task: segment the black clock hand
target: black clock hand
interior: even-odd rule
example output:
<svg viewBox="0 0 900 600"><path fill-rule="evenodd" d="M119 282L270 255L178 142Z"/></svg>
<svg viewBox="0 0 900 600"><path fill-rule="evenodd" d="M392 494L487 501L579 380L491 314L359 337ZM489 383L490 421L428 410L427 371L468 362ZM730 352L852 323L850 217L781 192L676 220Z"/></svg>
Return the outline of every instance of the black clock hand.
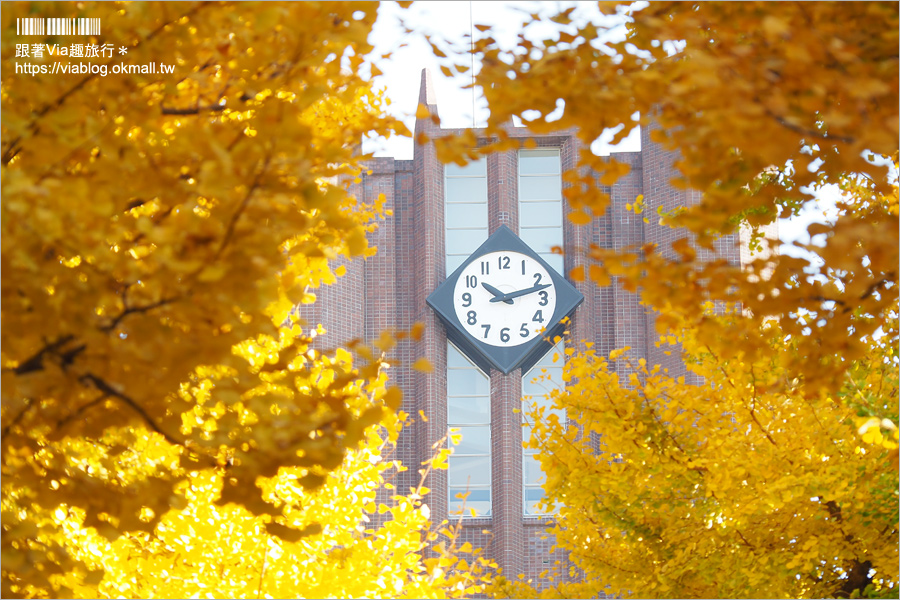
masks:
<svg viewBox="0 0 900 600"><path fill-rule="evenodd" d="M482 281L482 286L494 296L490 301L492 302L499 301L498 298L501 298L504 294L503 292L496 288ZM510 299L505 299L501 300L508 304L513 304L513 301Z"/></svg>
<svg viewBox="0 0 900 600"><path fill-rule="evenodd" d="M499 302L501 301L511 303L511 299L529 294L552 286L549 284L544 284L542 285L536 285L533 287L504 294L500 296L496 296L489 301L491 302Z"/></svg>

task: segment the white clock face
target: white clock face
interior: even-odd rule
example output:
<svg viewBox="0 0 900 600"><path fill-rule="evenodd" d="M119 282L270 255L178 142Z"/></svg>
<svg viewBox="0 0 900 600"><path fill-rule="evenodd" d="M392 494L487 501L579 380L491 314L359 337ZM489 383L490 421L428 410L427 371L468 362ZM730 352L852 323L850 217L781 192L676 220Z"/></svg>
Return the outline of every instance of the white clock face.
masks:
<svg viewBox="0 0 900 600"><path fill-rule="evenodd" d="M550 325L556 308L556 289L547 270L535 260L521 253L510 251L499 251L485 254L472 262L461 273L455 285L453 303L458 321L467 332L476 339L491 346L506 347L517 346L537 337Z"/></svg>

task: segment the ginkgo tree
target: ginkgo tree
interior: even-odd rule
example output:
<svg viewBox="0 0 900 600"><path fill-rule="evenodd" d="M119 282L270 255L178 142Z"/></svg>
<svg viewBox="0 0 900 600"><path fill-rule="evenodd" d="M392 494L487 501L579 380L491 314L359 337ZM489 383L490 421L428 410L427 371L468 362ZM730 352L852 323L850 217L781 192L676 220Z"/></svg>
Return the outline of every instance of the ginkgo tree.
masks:
<svg viewBox="0 0 900 600"><path fill-rule="evenodd" d="M395 489L390 480L405 466L391 456L406 415L390 412L379 426L369 427L359 445L348 452L339 468L329 472L321 468L285 468L260 483L265 501L282 508L282 516L256 515L238 504L216 505L229 469L192 471L178 486L184 509L168 511L151 532L129 532L112 542L84 523L84 510L77 507L59 507L36 518L45 531L84 565L79 568L49 577L57 591L68 597L111 597L308 598L331 597L358 598L397 597L424 598L462 597L484 592L493 563L480 556L481 550L458 542L461 524L432 526L426 485L433 468L446 468L447 448L439 448L421 471L421 484L407 494ZM119 478L140 478L140 472L160 466L179 473L179 451L159 434L143 430L134 445L117 463ZM104 463L104 447L81 445L80 459L96 464ZM319 477L324 482L314 490L307 490L303 478ZM385 373L368 384L370 389L386 384ZM380 489L391 490L391 497L378 502ZM334 360L349 360L347 352L337 351Z"/></svg>
<svg viewBox="0 0 900 600"><path fill-rule="evenodd" d="M263 3L41 3L39 18L100 18L104 35L78 39L81 44L114 48L92 58L42 51L17 52L16 24L38 5L4 3L2 11L2 284L2 390L3 596L57 596L64 585L81 593L120 593L97 569L108 564L124 570L156 564L162 569L141 582L123 578L131 593L151 593L153 581L186 566L182 559L225 568L204 553L217 541L190 527L199 514L255 533L262 525L276 546L298 536L322 536L315 522L285 516L287 509L324 487L350 450L356 458L372 452L371 431L398 408L401 394L384 382L382 354L357 345L354 355L311 350L312 331L301 329L290 314L295 304L314 300L313 290L342 274L330 269L328 259L372 254L365 235L385 214L380 200L364 206L346 192L360 168L359 142L366 133L406 133L406 127L383 112L385 100L363 78L377 3ZM22 64L93 64L88 73L20 73ZM172 537L197 534L197 556L174 558L168 554ZM174 64L173 72L113 73L113 66ZM80 550L61 531L104 537ZM421 519L396 518L394 527L415 536ZM44 46L67 45L69 39L48 34ZM343 477L352 478L361 458L344 465ZM291 487L290 498L276 497L278 485ZM149 560L127 558L140 546ZM398 537L397 561L407 556ZM445 581L432 569L429 582Z"/></svg>
<svg viewBox="0 0 900 600"><path fill-rule="evenodd" d="M800 344L773 322L762 329L772 352L752 359L739 349L726 358L715 348L700 342L691 328L670 335L664 344L681 345L689 371L703 380L693 385L619 349L607 358L590 349L570 350L563 377L567 387L553 391L550 403L531 411L535 431L528 445L536 449L546 475L547 505L559 507L551 533L583 573L579 580L546 590L543 597L593 597L602 592L624 597L663 598L770 598L898 596L897 456L898 432L895 422L876 416L898 412L897 322L895 318L865 356L848 365L846 383L835 394L809 398L804 379L789 376L790 358ZM512 597L530 597L536 592L518 584L501 588ZM709 309L706 316L729 328L734 315L716 316ZM566 422L550 415L565 410Z"/></svg>

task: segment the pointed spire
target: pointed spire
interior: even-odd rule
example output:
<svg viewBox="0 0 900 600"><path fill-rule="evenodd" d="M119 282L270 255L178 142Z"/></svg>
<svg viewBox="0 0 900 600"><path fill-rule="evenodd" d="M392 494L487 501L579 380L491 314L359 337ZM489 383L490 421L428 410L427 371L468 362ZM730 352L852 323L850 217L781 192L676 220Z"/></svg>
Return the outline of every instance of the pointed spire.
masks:
<svg viewBox="0 0 900 600"><path fill-rule="evenodd" d="M437 101L431 74L430 70L426 68L422 69L421 79L418 102L420 104L424 104L430 107L432 106L437 107ZM434 109L433 113L437 111Z"/></svg>
<svg viewBox="0 0 900 600"><path fill-rule="evenodd" d="M438 109L436 97L430 71L427 68L422 70L417 111L423 105L427 108L429 115L434 116L438 115ZM435 124L430 118L420 118L417 116L415 124L415 132L431 132L440 130L440 126Z"/></svg>

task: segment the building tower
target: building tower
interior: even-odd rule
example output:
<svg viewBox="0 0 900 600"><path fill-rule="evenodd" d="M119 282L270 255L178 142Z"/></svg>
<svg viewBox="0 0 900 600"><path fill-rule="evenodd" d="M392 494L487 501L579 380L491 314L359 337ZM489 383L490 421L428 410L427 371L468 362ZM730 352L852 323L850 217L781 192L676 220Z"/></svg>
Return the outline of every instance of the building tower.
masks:
<svg viewBox="0 0 900 600"><path fill-rule="evenodd" d="M451 458L450 470L430 474L428 503L435 523L450 517L460 502L455 494L469 490L466 508L474 508L478 515L463 517L463 540L483 549L510 580L521 574L541 586L540 574L560 561L560 575L569 572L565 557L548 553L554 541L546 534L548 515L536 514L536 501L542 494L539 469L530 451L523 450L522 394L540 397L548 384L531 382L543 368L553 381L560 382L562 360L552 363L553 350L529 373L483 372L449 343L444 328L426 302L426 297L492 233L505 224L563 276L585 261L580 251L591 244L614 249L654 242L666 253L676 233L625 208L642 193L646 216L697 202L692 193L671 188L673 156L652 142L643 130L641 151L616 153L615 158L631 166L631 172L607 191L612 201L605 215L582 227L568 222L561 173L575 167L584 145L570 129L536 137L525 128L509 128L511 137L535 141L533 148L500 152L462 168L439 163L433 143L417 144L412 161L378 157L367 162L368 171L350 191L366 203L384 193L391 215L370 237L378 253L369 260L348 262L346 275L334 285L317 291L317 303L302 308L301 315L311 326L321 322L335 343L355 338L375 339L385 329L408 329L420 321L427 326L420 341L404 340L394 352L403 363L390 369L391 380L404 391L403 410L412 416L422 411L429 421L418 420L402 432L396 456L409 468L394 482L400 494L419 484L418 466L434 454L433 445L447 434L448 426L459 429L464 439ZM589 282L573 282L586 299L573 315L569 339L591 341L599 354L629 345L632 354L676 372L684 370L677 357L666 356L656 348L653 318L636 296L615 284L600 288ZM428 71L422 71L419 100L433 115L439 112ZM719 256L738 263L742 251L734 236L718 241ZM452 133L427 119L416 122L415 133L423 132L431 139ZM435 368L430 374L413 371L409 365L423 355ZM550 253L551 246L563 246L564 257Z"/></svg>

